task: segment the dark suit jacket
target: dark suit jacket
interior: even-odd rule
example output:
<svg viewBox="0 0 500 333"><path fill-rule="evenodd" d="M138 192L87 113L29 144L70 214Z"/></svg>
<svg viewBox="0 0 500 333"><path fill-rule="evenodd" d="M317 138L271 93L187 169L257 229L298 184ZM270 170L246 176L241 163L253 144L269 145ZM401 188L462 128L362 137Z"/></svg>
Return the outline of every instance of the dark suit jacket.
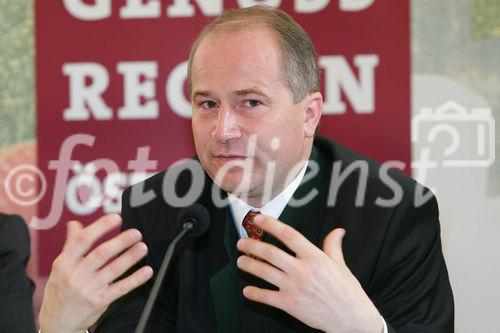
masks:
<svg viewBox="0 0 500 333"><path fill-rule="evenodd" d="M32 297L34 290L34 284L26 274L25 270L30 254L30 239L26 224L19 216L13 215L7 215L0 213L0 332L19 333L30 333L35 332Z"/></svg>
<svg viewBox="0 0 500 333"><path fill-rule="evenodd" d="M328 233L334 228L343 227L347 232L343 242L343 252L347 264L388 324L390 332L453 332L453 298L441 249L437 202L434 197L418 208L414 205L416 182L396 171L389 172L391 179L383 181L380 175L380 166L329 140L316 138L311 159L319 164L320 172L310 180L306 177L294 195L297 199L316 193L315 197L308 205L300 207L287 206L280 217L281 221L291 225L319 247ZM279 310L243 299L242 288L248 284L273 287L264 282L238 270L235 262L239 254L235 245L238 238L229 207L217 208L211 199L212 182L205 175L205 187L197 202L207 207L212 221L208 232L201 237L185 243L167 276L150 322L150 332L311 332L316 331ZM164 173L160 173L142 183L143 191L154 191L156 198L148 203L134 208L130 205L131 189L124 191L122 214L125 228L139 228L149 248L149 254L141 264L150 264L156 272L159 267L167 247L177 232L175 220L180 209L167 205L162 195ZM97 332L133 332L152 284L148 284L112 304L100 320ZM402 198L399 204L385 208L375 205L377 198L391 199L395 193L392 189L396 183L401 187ZM190 172L180 173L175 189L181 197L188 192L191 182ZM339 177L333 177L332 172L344 170L360 161L365 164L365 170L356 167L340 184ZM367 185L363 206L356 205L357 183L365 181ZM263 240L284 248L276 239L267 234ZM335 199L331 193L329 202L329 190L336 187L339 191Z"/></svg>

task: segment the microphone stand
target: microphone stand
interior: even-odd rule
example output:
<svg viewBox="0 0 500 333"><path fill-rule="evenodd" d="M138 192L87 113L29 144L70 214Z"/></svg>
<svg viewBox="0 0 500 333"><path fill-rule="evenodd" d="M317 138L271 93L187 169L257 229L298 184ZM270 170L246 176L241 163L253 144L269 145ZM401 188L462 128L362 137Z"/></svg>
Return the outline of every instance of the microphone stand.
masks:
<svg viewBox="0 0 500 333"><path fill-rule="evenodd" d="M187 221L182 225L182 230L172 241L169 246L167 250L163 261L158 272L158 274L155 281L140 319L137 327L135 333L143 333L145 330L152 310L168 268L174 252L178 242L190 231L194 228L193 222Z"/></svg>

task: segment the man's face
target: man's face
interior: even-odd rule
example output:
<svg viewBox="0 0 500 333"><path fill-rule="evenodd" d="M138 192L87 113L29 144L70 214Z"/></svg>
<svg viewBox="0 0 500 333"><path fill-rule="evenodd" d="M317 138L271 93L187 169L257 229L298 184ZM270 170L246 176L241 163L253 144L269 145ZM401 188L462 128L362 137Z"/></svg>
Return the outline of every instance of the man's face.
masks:
<svg viewBox="0 0 500 333"><path fill-rule="evenodd" d="M227 192L237 194L246 193L249 202L254 204L271 188L271 198L278 194L286 184L289 172L301 161L308 159L312 137L307 115L308 105L312 102L309 97L295 105L291 91L284 83L281 68L281 57L276 38L270 30L258 27L240 31L220 30L209 34L200 44L193 61L192 70L192 127L197 154L204 168L212 179L216 179L217 173L231 165L247 163L252 166L252 170L239 167L230 167L216 183ZM244 188L239 188L245 175L249 177ZM291 179L299 172L296 167Z"/></svg>

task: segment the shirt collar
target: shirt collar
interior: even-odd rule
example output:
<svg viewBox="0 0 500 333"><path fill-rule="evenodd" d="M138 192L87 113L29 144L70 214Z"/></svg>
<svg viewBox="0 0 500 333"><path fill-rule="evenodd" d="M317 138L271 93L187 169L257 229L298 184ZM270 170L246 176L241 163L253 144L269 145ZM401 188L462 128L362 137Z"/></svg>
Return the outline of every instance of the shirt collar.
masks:
<svg viewBox="0 0 500 333"><path fill-rule="evenodd" d="M255 208L232 194L228 194L228 200L234 222L240 237L248 237L246 232L242 225L244 218L249 211L259 211L276 219L280 216L291 198L301 183L306 171L308 165L308 161L293 181L279 194L260 208Z"/></svg>

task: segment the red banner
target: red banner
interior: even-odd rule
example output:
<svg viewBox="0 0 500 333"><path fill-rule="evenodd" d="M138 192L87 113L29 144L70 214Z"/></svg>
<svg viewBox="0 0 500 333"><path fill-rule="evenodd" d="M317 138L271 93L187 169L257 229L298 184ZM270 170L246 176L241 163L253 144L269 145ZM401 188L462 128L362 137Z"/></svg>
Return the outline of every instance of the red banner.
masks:
<svg viewBox="0 0 500 333"><path fill-rule="evenodd" d="M41 230L39 242L40 274L48 275L53 260L61 250L65 233L65 222L74 219L89 223L106 212L119 212L121 190L182 158L188 158L194 154L190 124L190 102L186 92L186 63L190 47L197 34L206 23L225 9L264 3L283 9L298 21L311 36L320 56L325 104L320 133L379 161L396 160L410 164L410 60L409 1L393 0L324 0L266 1L178 0L164 1L146 0L40 1L36 2L36 47L38 164L46 179L46 192L39 204L38 218L31 225Z"/></svg>

